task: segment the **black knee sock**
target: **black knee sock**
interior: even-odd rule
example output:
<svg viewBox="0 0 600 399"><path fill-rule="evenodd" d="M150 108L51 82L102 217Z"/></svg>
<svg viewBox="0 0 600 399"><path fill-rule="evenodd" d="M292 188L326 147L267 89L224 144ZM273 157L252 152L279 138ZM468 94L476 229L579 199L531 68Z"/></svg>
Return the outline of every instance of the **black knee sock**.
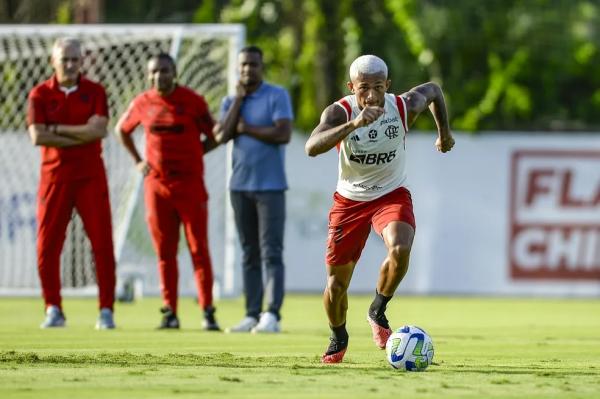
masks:
<svg viewBox="0 0 600 399"><path fill-rule="evenodd" d="M340 326L336 327L332 327L330 326L332 333L332 338L344 346L347 345L348 339L349 337L346 328L346 323L345 323Z"/></svg>
<svg viewBox="0 0 600 399"><path fill-rule="evenodd" d="M369 314L372 319L376 320L385 315L384 314L386 309L387 303L391 300L392 296L387 297L381 294L376 291L375 297L369 309Z"/></svg>

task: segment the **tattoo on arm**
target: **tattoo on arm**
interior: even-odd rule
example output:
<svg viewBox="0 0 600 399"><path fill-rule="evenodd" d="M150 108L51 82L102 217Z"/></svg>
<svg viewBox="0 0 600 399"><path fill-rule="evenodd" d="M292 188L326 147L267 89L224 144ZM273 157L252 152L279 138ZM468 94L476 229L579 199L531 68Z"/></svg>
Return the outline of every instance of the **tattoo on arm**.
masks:
<svg viewBox="0 0 600 399"><path fill-rule="evenodd" d="M422 112L429 108L435 120L439 132L445 131L449 131L448 115L442 90L436 83L429 82L415 87L408 92L402 95L405 100L407 108L407 115L408 125L411 126Z"/></svg>

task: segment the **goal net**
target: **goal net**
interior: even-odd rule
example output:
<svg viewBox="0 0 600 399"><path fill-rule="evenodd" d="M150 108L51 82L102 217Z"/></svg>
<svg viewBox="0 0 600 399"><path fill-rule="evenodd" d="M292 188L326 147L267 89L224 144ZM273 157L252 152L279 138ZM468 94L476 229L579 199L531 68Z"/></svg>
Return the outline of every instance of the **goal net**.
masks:
<svg viewBox="0 0 600 399"><path fill-rule="evenodd" d="M109 137L103 140L103 156L108 176L117 262L118 294L134 280L136 290L142 289L144 294L158 294L159 288L156 257L148 234L141 191L141 176L135 169L132 160L112 133L116 121L136 95L147 89L146 64L150 55L162 51L170 53L177 61L179 82L194 89L205 97L215 118L222 96L233 92L236 80L235 59L246 35L242 25L136 25L0 26L0 71L2 78L0 89L0 211L0 295L33 295L40 292L36 258L36 197L39 178L40 151L30 143L25 120L28 91L53 74L48 58L56 37L73 36L82 40L85 52L83 71L86 76L103 84L107 91L110 113ZM215 275L215 295L233 295L239 289L233 274L235 241L227 196L228 152L224 146L205 155L205 181L209 194L209 242ZM74 210L61 256L61 275L64 294L92 294L96 292L95 269L91 247L78 216ZM183 234L179 252L180 290L181 295L196 295L190 260ZM144 149L142 129L133 135L139 148Z"/></svg>

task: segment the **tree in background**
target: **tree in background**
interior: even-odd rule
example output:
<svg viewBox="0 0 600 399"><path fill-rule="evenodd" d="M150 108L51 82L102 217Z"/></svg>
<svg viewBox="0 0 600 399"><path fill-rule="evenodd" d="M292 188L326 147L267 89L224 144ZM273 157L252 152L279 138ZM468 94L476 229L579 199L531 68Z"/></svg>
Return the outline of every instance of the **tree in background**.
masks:
<svg viewBox="0 0 600 399"><path fill-rule="evenodd" d="M318 117L318 110L344 94L348 64L359 54L372 53L380 56L389 63L393 92L401 92L424 80L433 80L445 87L455 129L470 131L487 130L591 130L600 126L600 74L597 67L600 63L599 45L600 4L587 0L457 0L450 2L439 0L342 0L336 1L308 0L299 3L288 0L233 0L229 1L204 1L201 8L212 13L196 13L196 22L220 21L245 23L248 30L248 40L265 48L273 80L288 87L292 92L297 115L296 124L303 129L313 126ZM416 128L432 129L431 121L422 120Z"/></svg>
<svg viewBox="0 0 600 399"><path fill-rule="evenodd" d="M70 1L60 0L46 0L42 1L30 0L0 0L0 23L46 23L51 22L70 23Z"/></svg>
<svg viewBox="0 0 600 399"><path fill-rule="evenodd" d="M208 23L233 22L247 25L247 41L264 48L269 79L288 88L292 96L297 118L296 126L305 129L315 125L321 109L346 93L347 67L357 55L369 53L376 54L388 62L392 79L392 91L400 93L424 80L432 80L444 86L454 129L470 131L493 130L595 130L600 126L600 3L596 0L410 0L305 0L300 2L292 0L130 0L0 0L0 22L53 22L66 23L75 21L79 2L103 5L104 23ZM424 119L418 122L417 129L432 129L431 121Z"/></svg>
<svg viewBox="0 0 600 399"><path fill-rule="evenodd" d="M597 2L584 1L522 0L501 0L481 2L473 0L459 0L448 6L442 1L421 1L412 11L412 18L420 26L431 27L423 31L426 40L439 61L446 92L450 93L454 117L453 127L466 130L488 129L493 130L579 130L597 127L600 120L594 113L598 108L600 77L598 73L600 36L598 32L600 9ZM388 3L415 3L412 1L388 1Z"/></svg>

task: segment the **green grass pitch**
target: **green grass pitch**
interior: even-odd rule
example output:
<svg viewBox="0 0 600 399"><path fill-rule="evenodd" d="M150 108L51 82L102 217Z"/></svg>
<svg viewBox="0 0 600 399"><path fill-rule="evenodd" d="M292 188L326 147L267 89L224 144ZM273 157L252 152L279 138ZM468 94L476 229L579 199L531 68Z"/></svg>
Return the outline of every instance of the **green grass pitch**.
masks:
<svg viewBox="0 0 600 399"><path fill-rule="evenodd" d="M95 331L96 305L95 300L66 298L64 303L68 328L42 331L38 327L43 317L41 299L0 298L0 398L323 398L334 399L402 397L409 398L600 398L600 300L427 297L396 297L389 306L388 315L394 328L406 323L422 327L433 337L436 363L423 373L398 372L388 366L383 352L373 345L365 316L371 297L350 296L348 324L350 344L344 363L339 365L321 365L319 359L328 342L327 323L319 296L288 295L284 307L283 333L276 335L229 334L200 331L201 315L191 298L182 298L179 313L182 324L181 331L157 331L159 299L146 298L133 304L118 304L116 310L117 329L113 331ZM223 327L233 324L242 316L242 300L219 300L217 316Z"/></svg>

